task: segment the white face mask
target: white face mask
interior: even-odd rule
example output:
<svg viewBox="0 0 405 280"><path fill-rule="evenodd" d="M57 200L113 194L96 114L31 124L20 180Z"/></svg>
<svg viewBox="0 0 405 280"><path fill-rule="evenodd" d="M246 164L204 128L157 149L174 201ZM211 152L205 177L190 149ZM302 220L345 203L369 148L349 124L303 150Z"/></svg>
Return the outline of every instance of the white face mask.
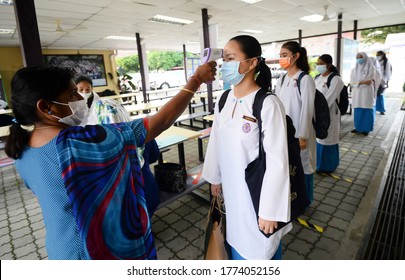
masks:
<svg viewBox="0 0 405 280"><path fill-rule="evenodd" d="M381 61L382 60L382 56L378 56L376 57L378 61Z"/></svg>
<svg viewBox="0 0 405 280"><path fill-rule="evenodd" d="M79 92L77 93L83 97L83 98L87 100L88 99L93 95L93 92Z"/></svg>
<svg viewBox="0 0 405 280"><path fill-rule="evenodd" d="M325 73L327 70L327 69L326 65L317 65L316 67L316 71L320 73L321 75Z"/></svg>
<svg viewBox="0 0 405 280"><path fill-rule="evenodd" d="M62 118L53 115L53 117L57 118L59 122L63 123L70 126L78 126L86 122L89 112L89 111L86 99L76 101L70 102L68 102L68 104L52 101L53 103L61 105L68 106L72 112L72 114Z"/></svg>

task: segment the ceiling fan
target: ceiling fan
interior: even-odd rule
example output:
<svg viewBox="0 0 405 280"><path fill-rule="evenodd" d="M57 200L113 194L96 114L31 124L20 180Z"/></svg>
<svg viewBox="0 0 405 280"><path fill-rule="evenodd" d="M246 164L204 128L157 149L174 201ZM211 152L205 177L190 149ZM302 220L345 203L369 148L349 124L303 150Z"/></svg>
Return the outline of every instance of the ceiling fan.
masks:
<svg viewBox="0 0 405 280"><path fill-rule="evenodd" d="M84 27L81 27L81 26L69 29L64 28L62 24L62 20L60 19L56 19L56 27L54 31L54 32L59 34L66 33L71 31L80 29L84 29Z"/></svg>
<svg viewBox="0 0 405 280"><path fill-rule="evenodd" d="M327 5L325 5L324 8L324 14L323 18L321 22L325 22L334 21L337 19L328 16L327 10L329 6Z"/></svg>

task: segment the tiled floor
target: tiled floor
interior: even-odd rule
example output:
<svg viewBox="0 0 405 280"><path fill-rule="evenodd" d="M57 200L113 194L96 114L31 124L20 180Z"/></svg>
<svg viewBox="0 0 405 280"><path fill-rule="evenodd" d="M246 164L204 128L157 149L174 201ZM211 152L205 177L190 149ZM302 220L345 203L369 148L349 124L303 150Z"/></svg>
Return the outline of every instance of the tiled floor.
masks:
<svg viewBox="0 0 405 280"><path fill-rule="evenodd" d="M403 113L400 109L403 97L403 93L388 93L386 100L387 114L383 116L377 113L374 131L366 137L350 133L353 115L342 116L342 124L340 148L340 165L333 176L315 174L314 179L315 189L314 194L315 200L302 218L308 225L307 227L294 221L294 228L283 240L283 258L296 260L305 259L354 259L363 240L364 232L374 201L396 131L396 123L402 121ZM12 165L0 169L0 260L19 259L48 259L45 247L45 230L40 209L36 199L26 187ZM203 259L204 230L207 217L208 204L191 193L157 211L152 219L158 255L158 259ZM190 140L184 145L188 169L198 164L197 140ZM169 152L164 153L164 160L178 162L177 148L173 147ZM322 228L323 232L311 229L312 224ZM206 184L202 189L208 191ZM4 156L3 150L0 157Z"/></svg>

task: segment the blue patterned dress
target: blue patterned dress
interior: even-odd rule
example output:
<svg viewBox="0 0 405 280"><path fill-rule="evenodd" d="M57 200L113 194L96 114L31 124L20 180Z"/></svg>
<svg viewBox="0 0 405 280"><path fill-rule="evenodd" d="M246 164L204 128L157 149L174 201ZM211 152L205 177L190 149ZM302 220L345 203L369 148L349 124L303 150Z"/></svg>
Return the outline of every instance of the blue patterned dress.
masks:
<svg viewBox="0 0 405 280"><path fill-rule="evenodd" d="M131 122L112 125L72 127L61 131L58 136L40 148L26 147L21 158L16 161L17 169L27 185L37 196L41 206L47 232L46 245L49 259L156 259L156 251L151 230L151 225L146 206L140 163L137 153L137 146L143 146L147 132L142 119Z"/></svg>

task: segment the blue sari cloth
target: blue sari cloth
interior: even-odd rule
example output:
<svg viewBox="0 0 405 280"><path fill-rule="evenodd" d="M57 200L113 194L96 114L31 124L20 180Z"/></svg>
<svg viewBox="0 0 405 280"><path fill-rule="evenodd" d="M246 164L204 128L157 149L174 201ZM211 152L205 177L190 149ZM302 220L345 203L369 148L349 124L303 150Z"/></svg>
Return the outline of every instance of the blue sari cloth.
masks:
<svg viewBox="0 0 405 280"><path fill-rule="evenodd" d="M137 154L136 143L143 145L147 132L143 133L141 142L135 135L134 129L126 123L120 123L112 125L100 126L73 127L63 130L58 136L56 144L58 151L63 178L79 231L85 245L86 253L90 259L156 259L156 251L146 204L140 162Z"/></svg>

